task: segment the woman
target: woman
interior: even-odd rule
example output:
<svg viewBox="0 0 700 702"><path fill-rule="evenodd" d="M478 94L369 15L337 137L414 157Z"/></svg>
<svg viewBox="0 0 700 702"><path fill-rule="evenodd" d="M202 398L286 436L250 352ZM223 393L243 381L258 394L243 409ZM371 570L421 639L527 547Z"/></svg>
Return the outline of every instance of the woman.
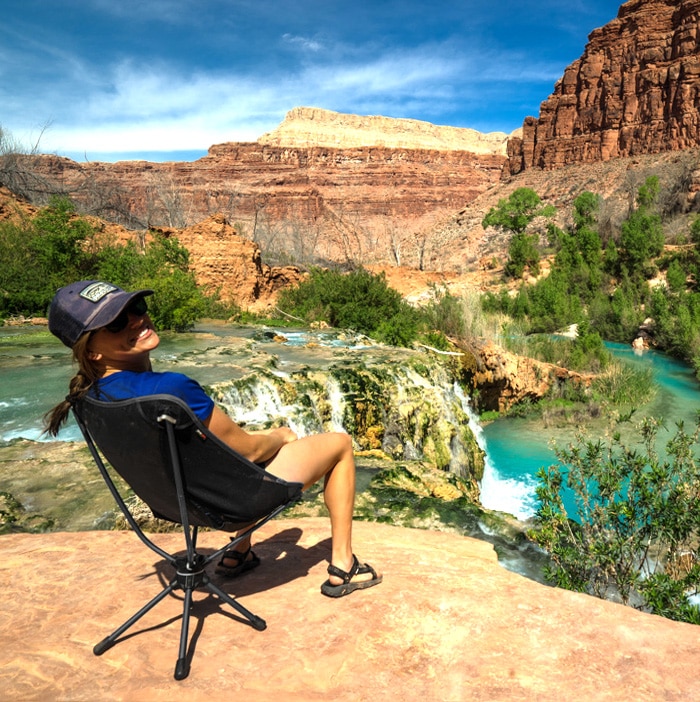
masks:
<svg viewBox="0 0 700 702"><path fill-rule="evenodd" d="M154 291L144 290L129 293L116 286L100 281L81 281L60 289L52 301L49 312L49 330L72 350L79 369L70 383L70 396L46 415L46 431L55 436L68 416L71 403L87 393L104 399L115 400L153 394L172 394L184 400L204 425L229 446L253 462L264 465L269 472L288 481L302 483L306 489L324 477L324 501L330 513L332 545L328 579L320 588L325 595L337 597L381 583L382 578L370 565L359 563L352 550L351 539L355 489L355 467L350 436L342 433L323 433L299 439L291 429L282 427L262 432L247 432L230 419L208 396L197 382L180 373L157 373L152 370L150 354L159 344L159 338L147 313L146 298ZM249 539L224 553L217 571L231 577L256 567L260 561L252 550Z"/></svg>

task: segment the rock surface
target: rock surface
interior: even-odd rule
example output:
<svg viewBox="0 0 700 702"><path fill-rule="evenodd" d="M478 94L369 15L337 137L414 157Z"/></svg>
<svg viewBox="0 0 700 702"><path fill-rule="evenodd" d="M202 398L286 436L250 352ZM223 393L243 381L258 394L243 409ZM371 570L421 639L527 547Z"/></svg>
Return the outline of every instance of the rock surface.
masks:
<svg viewBox="0 0 700 702"><path fill-rule="evenodd" d="M549 98L541 104L539 118L527 117L523 125L522 139L514 138L508 146L510 172L515 173L531 167L556 168L573 163L591 163L621 157L685 149L700 145L700 0L631 0L620 7L617 18L591 33L583 55L568 67Z"/></svg>
<svg viewBox="0 0 700 702"><path fill-rule="evenodd" d="M194 225L180 229L162 227L153 229L166 236L175 238L192 254L190 264L198 284L212 291L218 289L222 300L235 303L245 310L260 312L273 306L278 292L284 287L296 284L305 277L298 268L290 266L270 266L262 262L260 247L255 243L239 235L222 214L216 214Z"/></svg>
<svg viewBox="0 0 700 702"><path fill-rule="evenodd" d="M469 375L472 385L476 392L479 411L507 412L513 405L528 401L537 402L552 393L553 388L566 385L582 386L590 384L593 376L581 374L565 368L524 356L518 356L491 342L480 343L474 350L475 367Z"/></svg>
<svg viewBox="0 0 700 702"><path fill-rule="evenodd" d="M240 579L223 582L222 587L267 621L268 628L261 633L239 622L203 594L196 596L190 631L196 640L191 675L179 683L172 678L178 645L181 605L179 597L167 597L112 648L97 658L91 648L159 590L162 574L155 555L128 532L92 532L2 536L1 572L6 614L0 623L3 665L0 671L0 698L10 700L127 700L131 701L232 699L280 702L402 700L406 702L456 702L464 700L632 700L636 702L699 699L700 685L696 670L698 629L694 626L671 621L583 595L543 586L500 568L489 544L453 535L360 522L355 525L355 546L359 556L384 570L384 584L336 601L321 596L329 545L327 521L323 519L278 520L263 527L255 543L263 565ZM199 541L203 549L221 547L223 534L203 533ZM159 535L164 545L178 549L176 535Z"/></svg>
<svg viewBox="0 0 700 702"><path fill-rule="evenodd" d="M461 150L477 154L506 154L507 134L502 132L482 133L474 129L435 125L423 121L375 116L363 116L339 113L319 108L298 107L289 111L284 120L275 130L260 137L257 142L274 146L301 147L316 146L342 148L352 148L374 146L398 149Z"/></svg>

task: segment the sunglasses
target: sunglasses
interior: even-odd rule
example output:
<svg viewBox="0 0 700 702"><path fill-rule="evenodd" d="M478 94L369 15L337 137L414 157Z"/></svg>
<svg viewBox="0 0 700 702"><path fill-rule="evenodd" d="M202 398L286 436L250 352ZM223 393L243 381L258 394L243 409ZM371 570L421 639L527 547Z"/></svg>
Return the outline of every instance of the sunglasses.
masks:
<svg viewBox="0 0 700 702"><path fill-rule="evenodd" d="M129 323L129 315L140 317L146 314L148 310L147 304L145 299L141 297L132 302L110 323L103 328L112 333L117 333L123 331Z"/></svg>

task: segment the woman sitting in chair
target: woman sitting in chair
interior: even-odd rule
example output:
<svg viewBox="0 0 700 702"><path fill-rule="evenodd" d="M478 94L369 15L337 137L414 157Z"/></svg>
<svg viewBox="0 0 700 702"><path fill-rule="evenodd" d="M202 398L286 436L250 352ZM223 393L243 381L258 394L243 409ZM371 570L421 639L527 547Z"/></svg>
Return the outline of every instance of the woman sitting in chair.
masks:
<svg viewBox="0 0 700 702"><path fill-rule="evenodd" d="M332 551L328 571L329 577L320 588L323 593L334 598L381 583L382 577L369 565L360 563L353 554L351 542L355 489L355 466L350 436L343 433L323 433L299 439L287 426L254 433L246 432L218 408L197 382L182 374L171 372L153 372L149 353L159 345L159 338L147 313L146 298L154 292L145 289L129 293L116 286L101 281L81 281L58 290L49 309L49 330L72 350L79 368L70 383L70 398L75 400L87 393L110 401L155 394L170 394L182 399L209 430L237 452L284 480L302 483L306 489L324 477L324 498L331 520ZM255 567L261 563L252 550L248 540L225 552L216 571L232 578ZM69 415L70 403L66 399L47 414L46 431L55 436Z"/></svg>

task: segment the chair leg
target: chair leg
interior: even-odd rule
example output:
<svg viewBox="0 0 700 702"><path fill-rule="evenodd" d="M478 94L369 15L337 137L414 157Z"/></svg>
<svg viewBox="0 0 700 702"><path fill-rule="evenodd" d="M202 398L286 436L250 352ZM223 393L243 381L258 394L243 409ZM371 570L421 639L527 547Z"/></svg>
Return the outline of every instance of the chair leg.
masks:
<svg viewBox="0 0 700 702"><path fill-rule="evenodd" d="M118 628L110 635L94 646L93 651L94 655L100 655L113 646L118 638L129 628L177 587L177 581L175 579L156 596Z"/></svg>
<svg viewBox="0 0 700 702"><path fill-rule="evenodd" d="M203 587L229 605L250 622L251 626L258 631L265 630L267 625L264 620L251 612L212 582L203 568L208 561L198 554L193 563L188 563L188 559L182 558L174 560L177 572L171 583L110 635L94 646L93 651L95 655L100 655L113 646L123 633L175 589L182 589L184 593L183 611L178 655L174 675L175 679L181 680L187 677L190 671L190 662L188 658L188 645L190 616L193 603L193 591Z"/></svg>
<svg viewBox="0 0 700 702"><path fill-rule="evenodd" d="M261 631L266 629L266 622L261 618L251 612L208 579L203 583L207 589L236 610L246 618L256 630Z"/></svg>
<svg viewBox="0 0 700 702"><path fill-rule="evenodd" d="M193 587L189 586L185 590L184 596L183 613L178 659L176 663L174 678L177 680L181 680L187 677L190 671L190 664L187 655L188 634L190 615L192 604L192 599Z"/></svg>

